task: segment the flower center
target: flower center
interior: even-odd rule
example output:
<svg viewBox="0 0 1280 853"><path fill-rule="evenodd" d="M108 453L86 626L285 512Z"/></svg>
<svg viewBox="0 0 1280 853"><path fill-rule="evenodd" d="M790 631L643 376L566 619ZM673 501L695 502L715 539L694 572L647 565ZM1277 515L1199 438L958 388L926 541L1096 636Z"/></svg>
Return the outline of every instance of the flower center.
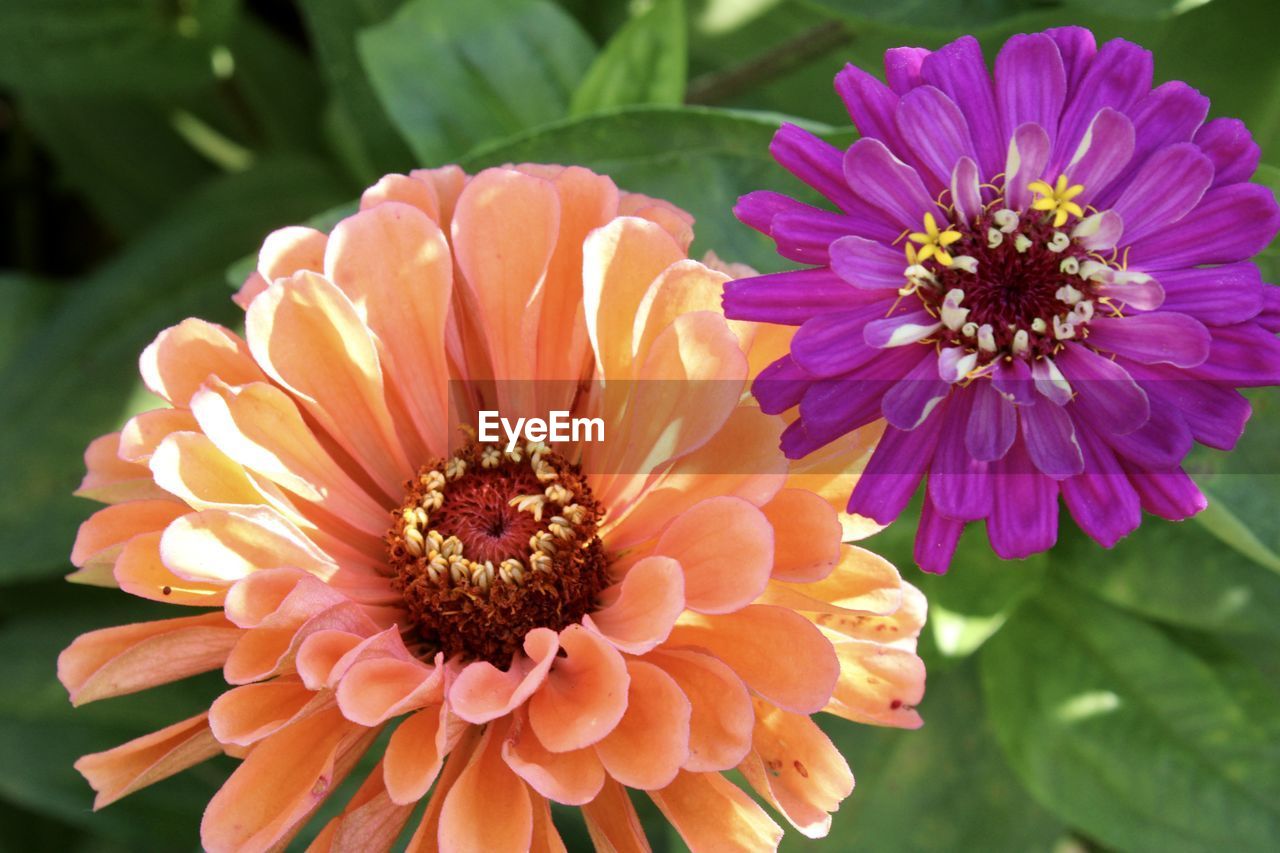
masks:
<svg viewBox="0 0 1280 853"><path fill-rule="evenodd" d="M1085 213L1072 199L1084 189L1061 176L1054 186L1038 180L1029 186L1040 197L1025 211L1010 210L1001 194L983 207L982 212L969 222L938 224L930 213L924 216L924 231L908 235L904 295L914 293L941 325L925 342L946 347L958 347L973 355L976 370L1001 357L1038 358L1053 355L1069 340L1084 340L1095 310L1120 311L1107 295L1109 287L1125 276L1115 259L1090 250L1080 236L1089 237L1096 229L1066 226L1069 219Z"/></svg>
<svg viewBox="0 0 1280 853"><path fill-rule="evenodd" d="M540 626L557 630L578 621L593 607L597 595L608 583L607 561L596 531L602 512L579 469L541 443L508 452L471 442L454 457L429 463L406 486L406 497L386 538L390 563L425 656L442 650L447 659L457 655L506 667L529 631Z"/></svg>

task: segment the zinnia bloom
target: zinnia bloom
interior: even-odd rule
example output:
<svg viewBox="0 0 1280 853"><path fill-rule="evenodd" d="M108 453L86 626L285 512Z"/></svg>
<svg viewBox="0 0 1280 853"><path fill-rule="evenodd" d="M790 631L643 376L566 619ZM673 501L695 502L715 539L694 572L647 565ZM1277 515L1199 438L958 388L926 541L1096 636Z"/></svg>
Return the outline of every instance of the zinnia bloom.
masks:
<svg viewBox="0 0 1280 853"><path fill-rule="evenodd" d="M192 616L94 631L78 639L59 659L59 675L77 705L220 667L231 686L206 712L77 763L104 805L220 752L244 759L208 805L200 835L207 850L266 850L288 842L384 730L392 730L384 753L342 813L322 829L316 849L386 849L423 798L430 797L410 849L485 850L561 849L548 803L580 805L595 842L604 850L645 847L627 789L644 789L693 849L774 849L782 831L756 802L721 774L736 767L764 800L806 835L821 835L854 783L847 764L809 715L822 710L859 722L916 727L924 673L913 647L924 617L924 599L883 559L842 541L838 510L815 491L833 478L794 472L776 448L783 425L744 400L751 362L772 337L748 324L728 324L716 307L726 275L687 258L691 219L666 203L618 191L610 180L578 168L520 166L466 176L456 167L387 177L363 195L361 209L326 233L294 227L270 235L238 300L246 308L245 335L192 318L162 333L141 357L145 383L171 405L142 414L89 448L83 493L111 504L84 523L75 546L76 579L199 610ZM560 410L604 418L608 441L485 443L459 432L487 408L511 418Z"/></svg>
<svg viewBox="0 0 1280 853"><path fill-rule="evenodd" d="M768 191L747 195L736 209L740 220L772 237L782 256L813 267L729 283L724 298L726 316L799 326L788 354L762 372L753 389L765 411L800 410L781 445L793 459L882 417L889 426L849 500L848 509L887 525L900 514L926 476L927 487L915 557L926 570L945 572L965 524L985 519L990 545L1003 558L1020 558L1052 547L1057 537L1059 494L1079 527L1107 548L1140 525L1142 511L1181 520L1205 508L1205 499L1180 465L1195 442L1227 450L1235 444L1251 411L1238 387L1272 385L1280 374L1280 300L1249 260L1277 234L1280 212L1269 189L1249 183L1260 152L1239 120L1207 117L1208 100L1181 81L1152 87L1152 56L1137 45L1117 39L1098 48L1087 29L1065 28L1014 37L1003 46L989 75L976 39L964 37L936 51L902 47L886 53L886 83L850 65L835 84L863 138L842 152L796 127L783 126L771 146L776 160L840 209L820 209Z"/></svg>

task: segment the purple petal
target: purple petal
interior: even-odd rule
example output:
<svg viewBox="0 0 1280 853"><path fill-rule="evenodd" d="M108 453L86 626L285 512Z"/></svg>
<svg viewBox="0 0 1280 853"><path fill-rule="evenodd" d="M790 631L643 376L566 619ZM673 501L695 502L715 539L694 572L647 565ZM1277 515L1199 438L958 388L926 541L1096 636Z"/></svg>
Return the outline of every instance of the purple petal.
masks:
<svg viewBox="0 0 1280 853"><path fill-rule="evenodd" d="M994 70L996 97L1004 137L1010 137L1016 128L1027 122L1036 124L1050 132L1056 131L1066 97L1067 87L1066 72L1058 46L1048 35L1039 33L1028 35L1016 35L1008 40L997 55Z"/></svg>
<svg viewBox="0 0 1280 853"><path fill-rule="evenodd" d="M1113 206L1126 225L1125 242L1135 243L1152 234L1162 234L1168 225L1182 218L1196 206L1212 183L1213 165L1192 143L1180 143L1162 149L1147 160Z"/></svg>
<svg viewBox="0 0 1280 853"><path fill-rule="evenodd" d="M828 441L882 417L882 399L887 391L930 353L924 348L911 348L880 356L841 376L817 381L806 391L800 402L799 411L808 431L814 438Z"/></svg>
<svg viewBox="0 0 1280 853"><path fill-rule="evenodd" d="M923 505L914 545L914 558L918 566L924 571L936 574L944 574L948 569L966 522L949 518L938 511L932 502L926 497Z"/></svg>
<svg viewBox="0 0 1280 853"><path fill-rule="evenodd" d="M990 514L992 505L992 477L989 472L990 463L975 460L966 448L965 435L975 397L975 386L969 386L953 393L945 403L946 410L933 460L929 470L928 493L932 502L948 517L966 521L981 519Z"/></svg>
<svg viewBox="0 0 1280 853"><path fill-rule="evenodd" d="M1089 325L1089 344L1142 363L1165 363L1185 368L1200 365L1208 358L1210 346L1210 334L1201 322L1187 315L1163 311L1119 318L1097 317Z"/></svg>
<svg viewBox="0 0 1280 853"><path fill-rule="evenodd" d="M1065 162L1069 154L1075 151L1097 113L1106 107L1123 112L1152 88L1153 62L1151 53L1139 46L1121 39L1115 39L1104 44L1093 58L1078 85L1073 87L1060 122L1060 129L1055 141L1055 162Z"/></svg>
<svg viewBox="0 0 1280 853"><path fill-rule="evenodd" d="M836 92L844 102L851 119L864 139L880 140L895 150L900 150L902 143L895 124L894 114L900 97L876 77L849 63L837 75L834 82Z"/></svg>
<svg viewBox="0 0 1280 853"><path fill-rule="evenodd" d="M1068 91L1073 91L1081 82L1096 53L1096 43L1092 32L1085 28L1076 26L1046 29L1045 34L1053 38L1058 46L1067 75Z"/></svg>
<svg viewBox="0 0 1280 853"><path fill-rule="evenodd" d="M986 175L993 175L999 170L1004 153L1004 136L1000 131L990 76L978 41L973 36L963 36L939 49L924 60L921 70L923 81L938 88L959 106L965 117L977 154L977 161Z"/></svg>
<svg viewBox="0 0 1280 853"><path fill-rule="evenodd" d="M1254 319L1262 309L1265 286L1258 269L1253 263L1244 262L1214 267L1166 271L1159 275L1165 294L1164 308L1188 314L1210 325L1228 325Z"/></svg>
<svg viewBox="0 0 1280 853"><path fill-rule="evenodd" d="M724 285L723 305L727 318L792 325L801 325L816 315L849 310L867 303L875 295L859 290L825 268L784 272L728 281Z"/></svg>
<svg viewBox="0 0 1280 853"><path fill-rule="evenodd" d="M787 196L773 191L753 191L739 198L733 210L735 217L741 222L767 236L771 235L772 220L781 212L792 209L799 203Z"/></svg>
<svg viewBox="0 0 1280 853"><path fill-rule="evenodd" d="M1098 293L1115 301L1125 310L1132 309L1147 311L1153 311L1163 306L1165 301L1165 293L1161 282L1144 274L1131 274L1126 272L1113 274L1113 282L1098 286Z"/></svg>
<svg viewBox="0 0 1280 853"><path fill-rule="evenodd" d="M1034 471L1023 443L1019 441L1014 443L1007 456L997 464L993 511L987 522L988 537L993 550L1003 559L1020 559L1051 548L1056 541L1058 516L1057 499L1059 488L1056 481Z"/></svg>
<svg viewBox="0 0 1280 853"><path fill-rule="evenodd" d="M810 434L803 419L797 419L784 430L780 438L780 448L788 459L796 460L801 459L816 451L840 437L844 433L838 433L824 437L820 437Z"/></svg>
<svg viewBox="0 0 1280 853"><path fill-rule="evenodd" d="M1135 365L1130 366L1130 370L1156 406L1178 411L1190 430L1195 440L1210 447L1223 450L1231 450L1241 436L1251 412L1249 401L1238 392L1228 387L1190 378L1182 371L1161 365Z"/></svg>
<svg viewBox="0 0 1280 853"><path fill-rule="evenodd" d="M1273 334L1280 333L1280 287L1268 284L1264 286L1262 294L1262 309L1255 319L1258 324L1267 331Z"/></svg>
<svg viewBox="0 0 1280 853"><path fill-rule="evenodd" d="M845 156L844 165L845 175L859 197L874 207L881 209L897 228L919 229L926 211L942 215L915 170L894 156L886 146L876 139L862 138L852 145Z"/></svg>
<svg viewBox="0 0 1280 853"><path fill-rule="evenodd" d="M885 54L885 79L891 89L900 95L922 84L920 68L923 61L931 53L927 49L916 47L898 47L887 50Z"/></svg>
<svg viewBox="0 0 1280 853"><path fill-rule="evenodd" d="M1012 209L1023 210L1029 208L1032 201L1032 194L1027 185L1044 176L1051 148L1050 141L1046 131L1040 125L1027 123L1020 126L1015 130L1009 144L1005 167L1006 182L1005 186L1007 202Z"/></svg>
<svg viewBox="0 0 1280 853"><path fill-rule="evenodd" d="M1216 170L1214 187L1249 180L1257 169L1261 155L1261 149L1253 139L1246 126L1241 120L1232 118L1215 118L1206 123L1195 135L1194 141L1212 161Z"/></svg>
<svg viewBox="0 0 1280 853"><path fill-rule="evenodd" d="M1187 474L1180 470L1152 473L1132 469L1126 464L1129 479L1137 492L1143 509L1160 517L1171 520L1183 520L1198 513L1207 507L1207 500Z"/></svg>
<svg viewBox="0 0 1280 853"><path fill-rule="evenodd" d="M1047 357L1036 361L1032 364L1032 372L1036 390L1054 404L1060 406L1064 406L1072 400L1072 390L1069 382L1057 367L1055 360Z"/></svg>
<svg viewBox="0 0 1280 853"><path fill-rule="evenodd" d="M1209 357L1206 362L1188 371L1189 376L1239 387L1257 387L1280 384L1280 339L1257 323L1243 323L1237 325L1214 327L1209 330L1212 340Z"/></svg>
<svg viewBox="0 0 1280 853"><path fill-rule="evenodd" d="M1149 420L1139 428L1124 435L1115 435L1100 431L1096 434L1111 447L1122 460L1136 464L1146 470L1174 468L1184 459L1193 446L1193 438L1185 420L1177 410L1152 405Z"/></svg>
<svg viewBox="0 0 1280 853"><path fill-rule="evenodd" d="M1055 363L1070 384L1075 394L1073 405L1091 426L1103 431L1118 434L1132 432L1150 419L1150 406L1146 395L1122 366L1080 345L1068 345L1056 356Z"/></svg>
<svg viewBox="0 0 1280 853"><path fill-rule="evenodd" d="M815 377L841 376L881 354L880 350L867 345L863 338L863 330L870 321L883 318L892 306L892 299L883 299L851 309L818 315L805 322L792 339L791 352L798 365Z"/></svg>
<svg viewBox="0 0 1280 853"><path fill-rule="evenodd" d="M978 461L988 462L1000 459L1005 456L1015 439L1017 430L1017 413L1015 407L998 392L994 388L990 382L976 382L974 386L972 407L965 432L965 445L970 455Z"/></svg>
<svg viewBox="0 0 1280 853"><path fill-rule="evenodd" d="M1104 108L1095 115L1065 170L1073 184L1082 184L1086 189L1080 199L1093 200L1099 198L1131 161L1134 144L1134 130L1128 117L1116 110Z"/></svg>
<svg viewBox="0 0 1280 853"><path fill-rule="evenodd" d="M1083 458L1078 444L1072 419L1064 408L1052 405L1041 405L1020 409L1021 433L1031 460L1037 469L1047 476L1060 480L1081 473L1083 469Z"/></svg>
<svg viewBox="0 0 1280 853"><path fill-rule="evenodd" d="M931 354L923 359L884 395L882 402L882 411L888 423L902 430L913 430L920 426L933 410L950 392L950 385L938 378L937 358Z"/></svg>
<svg viewBox="0 0 1280 853"><path fill-rule="evenodd" d="M1072 236L1077 239L1084 248L1090 251L1105 252L1115 248L1124 233L1124 221L1115 211L1107 210L1089 216L1083 219L1073 228Z"/></svg>
<svg viewBox="0 0 1280 853"><path fill-rule="evenodd" d="M966 120L954 102L935 87L925 85L911 91L902 97L895 114L895 119L900 132L915 160L920 166L920 175L935 192L948 186L954 165L962 157L977 157Z"/></svg>
<svg viewBox="0 0 1280 853"><path fill-rule="evenodd" d="M814 378L798 366L791 355L786 355L762 369L752 384L752 393L764 413L773 415L783 412L798 404L804 393L812 382Z"/></svg>
<svg viewBox="0 0 1280 853"><path fill-rule="evenodd" d="M830 245L830 263L832 271L852 286L867 290L890 289L896 291L904 285L906 261L903 251L891 248L882 243L855 236L847 236L836 241Z"/></svg>
<svg viewBox="0 0 1280 853"><path fill-rule="evenodd" d="M1194 210L1161 233L1133 244L1129 257L1130 267L1151 271L1236 262L1252 258L1270 243L1280 228L1280 206L1269 188L1256 184L1233 184L1209 190Z"/></svg>
<svg viewBox="0 0 1280 853"><path fill-rule="evenodd" d="M1130 165L1106 194L1095 203L1100 207L1111 207L1118 192L1154 152L1166 146L1192 141L1194 135L1203 123L1209 109L1209 100L1182 81L1169 81L1159 86L1141 98L1129 111L1135 133L1135 149Z"/></svg>
<svg viewBox="0 0 1280 853"><path fill-rule="evenodd" d="M854 229L849 217L828 211L796 203L793 207L774 216L770 226L770 236L775 242L778 253L787 258L802 263L824 265L829 262L829 247L832 242L852 233Z"/></svg>
<svg viewBox="0 0 1280 853"><path fill-rule="evenodd" d="M784 123L775 134L770 144L770 151L775 160L803 182L816 189L833 202L842 207L852 200L853 194L844 178L842 166L843 152L805 130L789 123Z"/></svg>
<svg viewBox="0 0 1280 853"><path fill-rule="evenodd" d="M1061 492L1066 506L1079 527L1097 542L1107 548L1113 547L1119 540L1137 528L1141 522L1141 507L1137 494L1109 447L1085 430L1076 432L1084 456L1084 473L1061 482Z"/></svg>
<svg viewBox="0 0 1280 853"><path fill-rule="evenodd" d="M892 523L908 504L931 460L937 443L944 410L937 410L916 430L904 431L888 427L868 462L851 495L847 507L848 512L862 515L882 524Z"/></svg>
<svg viewBox="0 0 1280 853"><path fill-rule="evenodd" d="M921 341L941 328L941 323L927 311L922 309L872 321L864 327L863 336L868 346L883 349L900 347Z"/></svg>
<svg viewBox="0 0 1280 853"><path fill-rule="evenodd" d="M955 163L950 185L953 201L959 221L963 223L973 223L982 212L980 177L978 166L973 160L967 157L963 157Z"/></svg>
<svg viewBox="0 0 1280 853"><path fill-rule="evenodd" d="M1033 406L1037 401L1032 372L1027 362L1021 359L1001 359L996 365L991 381L994 388L1016 406L1023 407Z"/></svg>
<svg viewBox="0 0 1280 853"><path fill-rule="evenodd" d="M938 377L949 384L957 383L966 377L977 365L977 355L969 352L960 347L944 347L939 351L938 366Z"/></svg>

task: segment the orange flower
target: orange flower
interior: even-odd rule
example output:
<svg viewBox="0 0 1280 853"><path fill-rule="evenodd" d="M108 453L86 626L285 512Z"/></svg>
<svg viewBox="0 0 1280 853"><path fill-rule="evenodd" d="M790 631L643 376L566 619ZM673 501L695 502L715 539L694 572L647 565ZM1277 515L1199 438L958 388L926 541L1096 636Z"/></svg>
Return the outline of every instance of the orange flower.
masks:
<svg viewBox="0 0 1280 853"><path fill-rule="evenodd" d="M318 838L316 849L385 849L428 795L412 849L560 849L548 802L578 805L599 848L646 848L626 788L645 790L692 848L774 849L782 832L765 811L721 774L734 768L801 833L820 837L854 781L843 758L808 715L822 710L860 722L913 728L925 676L913 648L924 618L924 599L883 559L842 541L842 517L819 492L847 493L833 476L791 470L776 448L783 423L762 414L743 395L753 366L769 362L783 341L719 314L722 273L687 258L692 220L666 203L618 191L609 179L576 167L516 166L466 176L456 167L384 177L330 233L290 227L270 235L237 302L246 308L245 337L193 318L163 332L141 357L145 383L168 402L89 446L83 494L111 504L84 523L73 551L74 579L200 610L193 616L91 632L61 655L58 673L76 705L222 667L230 687L205 713L77 763L103 805L223 751L244 759L206 809L201 839L208 850L267 850L291 838L384 729L395 727L374 771ZM604 420L607 441L486 443L459 434L485 408L510 417L561 410Z"/></svg>

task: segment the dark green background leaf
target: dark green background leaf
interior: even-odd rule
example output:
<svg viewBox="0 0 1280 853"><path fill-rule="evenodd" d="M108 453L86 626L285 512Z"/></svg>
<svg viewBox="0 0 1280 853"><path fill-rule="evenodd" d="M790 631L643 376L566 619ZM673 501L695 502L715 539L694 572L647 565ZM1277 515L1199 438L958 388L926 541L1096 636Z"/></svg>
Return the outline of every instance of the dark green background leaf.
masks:
<svg viewBox="0 0 1280 853"><path fill-rule="evenodd" d="M571 101L571 114L578 116L612 107L642 104L663 105L679 105L684 99L687 69L687 33L683 0L655 0L648 9L631 20L609 41L574 91Z"/></svg>

